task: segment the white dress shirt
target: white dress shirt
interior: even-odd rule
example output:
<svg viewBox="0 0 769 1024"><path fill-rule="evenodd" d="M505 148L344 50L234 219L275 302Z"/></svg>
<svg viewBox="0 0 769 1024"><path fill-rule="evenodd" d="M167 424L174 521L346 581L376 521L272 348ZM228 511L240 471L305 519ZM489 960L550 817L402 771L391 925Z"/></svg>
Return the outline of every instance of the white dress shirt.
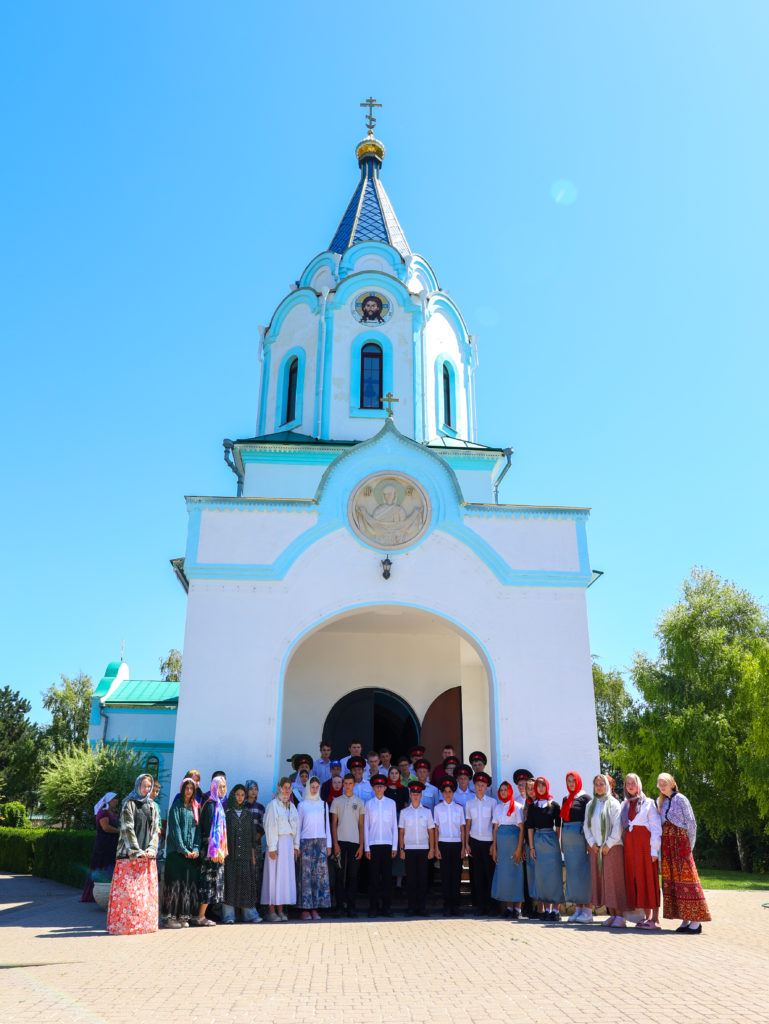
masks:
<svg viewBox="0 0 769 1024"><path fill-rule="evenodd" d="M453 802L458 804L465 808L468 800L474 797L474 791L469 788L463 791L462 789L458 787L455 793Z"/></svg>
<svg viewBox="0 0 769 1024"><path fill-rule="evenodd" d="M511 825L516 826L523 824L524 820L523 815L523 805L515 801L515 808L512 813L508 816L509 802L497 802L493 808L492 823L501 826Z"/></svg>
<svg viewBox="0 0 769 1024"><path fill-rule="evenodd" d="M471 838L482 841L491 841L493 837L492 820L496 801L487 794L481 800L475 796L468 800L465 807L466 816L470 824L469 834Z"/></svg>
<svg viewBox="0 0 769 1024"><path fill-rule="evenodd" d="M371 845L390 845L393 851L397 850L398 841L397 818L396 806L394 801L383 796L379 798L375 796L365 805L364 832L364 850L369 853Z"/></svg>
<svg viewBox="0 0 769 1024"><path fill-rule="evenodd" d="M404 829L404 848L415 850L429 850L430 844L429 831L435 828L433 817L430 810L421 806L416 807L409 805L400 812L399 827Z"/></svg>
<svg viewBox="0 0 769 1024"><path fill-rule="evenodd" d="M433 810L434 821L438 831L438 842L444 842L459 843L463 840L461 830L465 823L465 811L463 807L452 800L451 804L441 801Z"/></svg>
<svg viewBox="0 0 769 1024"><path fill-rule="evenodd" d="M355 783L353 791L355 795L361 798L366 803L375 797L373 789L368 781L365 779L359 783Z"/></svg>

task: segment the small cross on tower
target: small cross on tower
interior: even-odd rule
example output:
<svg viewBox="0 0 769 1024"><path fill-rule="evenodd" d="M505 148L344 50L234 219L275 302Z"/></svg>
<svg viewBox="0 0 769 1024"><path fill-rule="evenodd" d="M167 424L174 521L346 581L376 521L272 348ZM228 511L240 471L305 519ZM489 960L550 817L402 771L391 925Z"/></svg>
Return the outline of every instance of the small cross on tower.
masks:
<svg viewBox="0 0 769 1024"><path fill-rule="evenodd" d="M366 117L369 136L373 136L373 129L376 123L376 119L373 115L373 109L376 107L381 108L382 104L377 102L373 97L369 97L366 101L360 104L361 107L369 107Z"/></svg>
<svg viewBox="0 0 769 1024"><path fill-rule="evenodd" d="M393 419L393 414L392 403L397 403L400 399L395 398L391 392L388 392L383 399L383 403L386 407L388 415L388 418Z"/></svg>

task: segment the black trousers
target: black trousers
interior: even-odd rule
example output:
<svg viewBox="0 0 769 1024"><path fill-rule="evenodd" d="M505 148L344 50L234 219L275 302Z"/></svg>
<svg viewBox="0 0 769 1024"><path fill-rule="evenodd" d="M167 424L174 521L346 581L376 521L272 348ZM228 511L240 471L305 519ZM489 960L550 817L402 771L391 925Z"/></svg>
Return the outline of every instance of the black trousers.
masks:
<svg viewBox="0 0 769 1024"><path fill-rule="evenodd" d="M474 899L477 910L482 913L488 913L492 910L491 888L495 869L495 865L490 853L491 841L483 841L469 837L469 844L471 853L470 866L474 884Z"/></svg>
<svg viewBox="0 0 769 1024"><path fill-rule="evenodd" d="M392 847L388 844L370 845L369 909L376 912L379 904L383 912L389 912L391 905L392 873Z"/></svg>
<svg viewBox="0 0 769 1024"><path fill-rule="evenodd" d="M459 908L462 860L460 855L462 844L458 842L439 842L438 847L441 855L440 872L444 913L456 913Z"/></svg>
<svg viewBox="0 0 769 1024"><path fill-rule="evenodd" d="M412 913L424 914L426 910L426 901L428 882L428 850L412 850L406 849L405 854L406 886L407 900L407 912Z"/></svg>
<svg viewBox="0 0 769 1024"><path fill-rule="evenodd" d="M341 908L344 904L349 911L355 911L358 883L358 875L360 862L354 858L359 844L352 842L339 841L341 853L341 870L337 875L338 880L337 891L337 907Z"/></svg>

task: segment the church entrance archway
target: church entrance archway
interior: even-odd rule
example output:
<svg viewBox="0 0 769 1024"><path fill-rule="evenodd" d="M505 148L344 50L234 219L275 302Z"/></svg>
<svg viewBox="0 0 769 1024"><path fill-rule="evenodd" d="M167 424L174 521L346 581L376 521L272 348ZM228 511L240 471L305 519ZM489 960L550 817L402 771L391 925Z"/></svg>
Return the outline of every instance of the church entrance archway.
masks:
<svg viewBox="0 0 769 1024"><path fill-rule="evenodd" d="M369 749L388 748L395 758L400 753L409 751L419 740L420 724L412 708L398 695L390 691L378 688L362 688L346 695L336 702L326 718L322 734L331 744L333 751L346 751L350 740L356 738L362 743L364 756Z"/></svg>

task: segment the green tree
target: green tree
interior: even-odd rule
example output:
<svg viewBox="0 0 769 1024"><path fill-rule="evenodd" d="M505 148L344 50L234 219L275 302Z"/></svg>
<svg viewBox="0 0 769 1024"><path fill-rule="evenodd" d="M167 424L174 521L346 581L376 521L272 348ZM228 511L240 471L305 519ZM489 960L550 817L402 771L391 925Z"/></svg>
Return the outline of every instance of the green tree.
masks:
<svg viewBox="0 0 769 1024"><path fill-rule="evenodd" d="M632 707L632 699L626 689L622 675L617 670L603 670L594 658L592 668L601 772L610 774L615 780L620 790L624 775L621 766L624 762L624 750L623 737L626 718ZM591 789L585 780L586 788Z"/></svg>
<svg viewBox="0 0 769 1024"><path fill-rule="evenodd" d="M178 682L181 680L182 666L182 656L180 651L176 649L171 649L165 659L161 658L160 663L161 679L168 681L173 681Z"/></svg>
<svg viewBox="0 0 769 1024"><path fill-rule="evenodd" d="M87 744L93 684L89 676L81 672L71 679L61 674L61 686L53 685L43 693L43 706L51 713L52 721L46 732L51 748L57 753L73 745L80 746Z"/></svg>
<svg viewBox="0 0 769 1024"><path fill-rule="evenodd" d="M747 592L707 570L695 569L683 585L681 599L663 614L658 623L659 656L654 660L637 653L631 676L643 699L627 716L624 735L626 763L640 773L650 787L659 771L669 771L692 801L697 815L714 838L734 834L742 870L750 870L750 836L764 829L756 797L762 794L762 807L766 809L767 753L759 744L767 736L766 705L769 694L769 620L763 607Z"/></svg>
<svg viewBox="0 0 769 1024"><path fill-rule="evenodd" d="M39 727L29 721L28 717L31 707L30 702L21 697L20 693L5 686L0 691L0 797L9 801L19 800L29 807L35 805L35 793L39 784L43 753L45 748Z"/></svg>
<svg viewBox="0 0 769 1024"><path fill-rule="evenodd" d="M41 802L46 813L52 820L62 822L68 826L93 826L93 806L107 791L115 791L122 800L132 789L136 778L144 770L145 754L131 747L124 740L117 743L99 744L93 746L73 746L52 756L44 771L40 789Z"/></svg>

